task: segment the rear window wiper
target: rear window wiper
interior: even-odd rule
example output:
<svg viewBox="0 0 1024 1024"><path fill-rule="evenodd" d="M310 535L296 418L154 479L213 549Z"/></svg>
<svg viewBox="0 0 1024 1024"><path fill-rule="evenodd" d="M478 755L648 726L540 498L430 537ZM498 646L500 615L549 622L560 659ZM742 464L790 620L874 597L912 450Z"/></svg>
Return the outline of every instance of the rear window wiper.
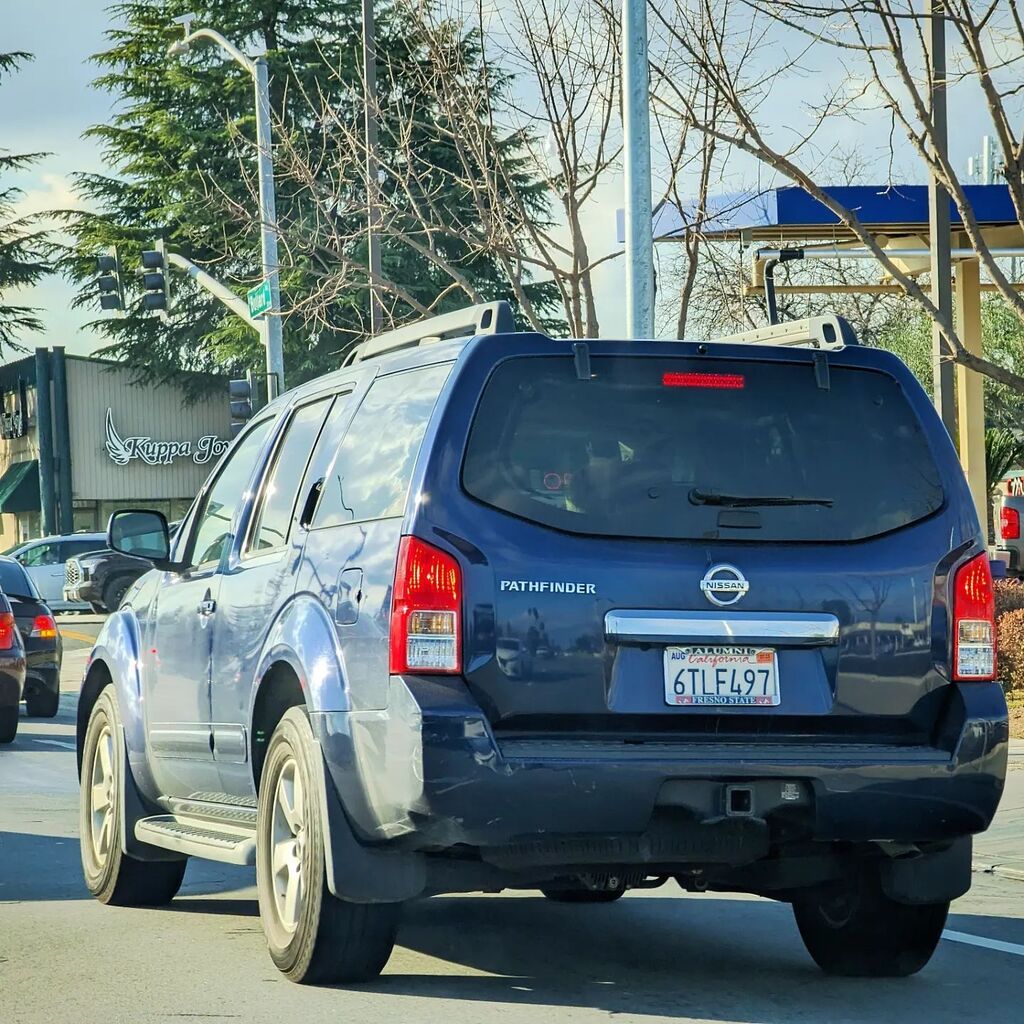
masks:
<svg viewBox="0 0 1024 1024"><path fill-rule="evenodd" d="M689 491L689 501L696 505L707 505L737 507L780 506L820 506L830 508L834 505L834 500L829 498L806 497L800 496L744 495L728 494L694 488Z"/></svg>

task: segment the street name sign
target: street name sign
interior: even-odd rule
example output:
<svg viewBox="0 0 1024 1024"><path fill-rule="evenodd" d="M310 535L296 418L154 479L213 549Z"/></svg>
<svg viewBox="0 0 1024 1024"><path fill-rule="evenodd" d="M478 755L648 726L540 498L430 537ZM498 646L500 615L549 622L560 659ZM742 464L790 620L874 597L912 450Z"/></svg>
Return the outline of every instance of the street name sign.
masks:
<svg viewBox="0 0 1024 1024"><path fill-rule="evenodd" d="M264 315L271 308L271 290L269 281L265 280L247 292L248 307L250 316L254 318Z"/></svg>

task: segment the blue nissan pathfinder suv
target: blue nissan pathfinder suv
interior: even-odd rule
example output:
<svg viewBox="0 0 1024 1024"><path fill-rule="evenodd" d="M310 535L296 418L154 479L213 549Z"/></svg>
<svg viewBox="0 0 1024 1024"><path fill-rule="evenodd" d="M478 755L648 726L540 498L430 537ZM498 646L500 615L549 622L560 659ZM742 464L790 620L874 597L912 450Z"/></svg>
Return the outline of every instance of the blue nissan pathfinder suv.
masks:
<svg viewBox="0 0 1024 1024"><path fill-rule="evenodd" d="M107 621L91 654L78 709L82 859L88 888L105 904L153 906L173 899L190 856L255 866L262 922L274 964L296 982L371 979L389 959L404 902L438 893L534 888L563 903L601 903L673 880L688 891L740 891L789 902L808 952L826 973L891 977L921 970L937 947L950 903L969 889L972 836L990 825L1003 788L1008 742L1007 708L996 675L992 577L975 510L954 449L924 391L897 357L858 344L835 316L714 343L573 341L515 332L507 305L496 302L366 341L341 370L290 391L255 416L219 463L172 542L158 512L119 511L108 527L111 548L146 554L154 564Z"/></svg>

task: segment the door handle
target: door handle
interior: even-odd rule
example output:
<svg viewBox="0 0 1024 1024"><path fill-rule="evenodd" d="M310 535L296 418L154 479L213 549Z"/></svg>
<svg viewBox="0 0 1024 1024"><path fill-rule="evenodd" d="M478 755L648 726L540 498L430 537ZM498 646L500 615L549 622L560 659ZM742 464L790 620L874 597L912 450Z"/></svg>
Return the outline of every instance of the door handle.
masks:
<svg viewBox="0 0 1024 1024"><path fill-rule="evenodd" d="M208 598L199 603L196 611L202 616L210 616L216 611L216 601L210 598Z"/></svg>

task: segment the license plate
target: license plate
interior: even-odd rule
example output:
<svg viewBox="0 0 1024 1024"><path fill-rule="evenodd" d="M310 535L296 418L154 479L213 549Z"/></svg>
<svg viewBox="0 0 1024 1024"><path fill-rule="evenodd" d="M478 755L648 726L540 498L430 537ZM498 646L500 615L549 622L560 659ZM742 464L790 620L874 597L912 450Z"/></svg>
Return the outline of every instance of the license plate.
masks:
<svg viewBox="0 0 1024 1024"><path fill-rule="evenodd" d="M776 651L770 648L730 646L666 647L664 655L665 698L667 704L679 706L712 705L764 707L780 705Z"/></svg>

